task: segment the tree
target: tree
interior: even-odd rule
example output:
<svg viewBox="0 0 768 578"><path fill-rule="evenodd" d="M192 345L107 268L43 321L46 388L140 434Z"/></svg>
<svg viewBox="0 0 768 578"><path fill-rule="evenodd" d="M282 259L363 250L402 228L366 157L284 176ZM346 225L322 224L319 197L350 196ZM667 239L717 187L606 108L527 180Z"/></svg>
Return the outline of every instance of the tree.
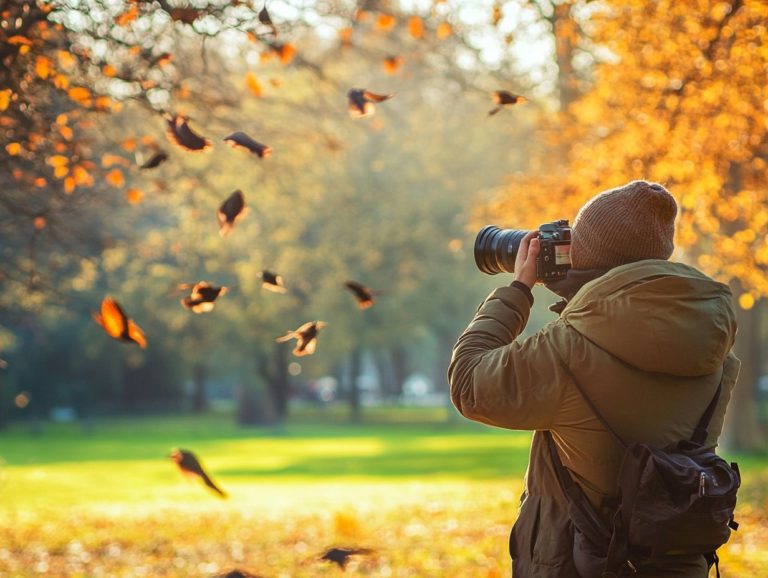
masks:
<svg viewBox="0 0 768 578"><path fill-rule="evenodd" d="M591 19L591 40L605 56L595 69L592 87L551 122L546 141L566 149L565 162L554 168L542 153L526 175L515 175L491 205L491 210L504 212L530 227L562 215L574 215L578 207L594 193L638 177L663 182L678 198L680 212L676 241L678 257L694 263L707 272L732 285L739 305L738 321L743 328L758 320L747 319L756 300L768 295L768 240L760 233L768 223L768 192L765 188L768 120L762 88L768 81L768 54L762 47L763 23L768 13L764 2L701 2L697 9L676 2L609 2ZM742 382L736 391L730 415L728 439L735 450L759 447L764 443L756 427L753 378L762 371L753 353L755 346L742 331L736 347L743 361Z"/></svg>

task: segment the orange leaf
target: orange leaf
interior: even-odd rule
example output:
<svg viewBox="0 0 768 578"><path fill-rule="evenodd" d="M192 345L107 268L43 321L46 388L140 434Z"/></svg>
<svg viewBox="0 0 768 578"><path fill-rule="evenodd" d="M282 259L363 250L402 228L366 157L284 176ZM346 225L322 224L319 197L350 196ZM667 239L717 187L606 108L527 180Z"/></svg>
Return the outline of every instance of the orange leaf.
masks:
<svg viewBox="0 0 768 578"><path fill-rule="evenodd" d="M82 166L78 165L72 168L72 175L77 185L92 186L94 182L92 175Z"/></svg>
<svg viewBox="0 0 768 578"><path fill-rule="evenodd" d="M39 187L40 188L44 187L48 184L46 179L42 177L37 177L34 182L35 186Z"/></svg>
<svg viewBox="0 0 768 578"><path fill-rule="evenodd" d="M134 205L140 203L144 197L144 192L137 188L129 188L125 193L126 198L130 204Z"/></svg>
<svg viewBox="0 0 768 578"><path fill-rule="evenodd" d="M416 16L411 16L408 21L408 29L411 36L415 39L419 39L423 38L424 34L424 25L423 21L420 17Z"/></svg>
<svg viewBox="0 0 768 578"><path fill-rule="evenodd" d="M61 126L59 130L60 133L65 140L70 141L72 140L73 136L73 131L70 127L66 126Z"/></svg>
<svg viewBox="0 0 768 578"><path fill-rule="evenodd" d="M123 149L129 152L133 152L136 148L137 143L135 138L130 137L132 138L127 138L122 141L121 145Z"/></svg>
<svg viewBox="0 0 768 578"><path fill-rule="evenodd" d="M5 42L11 45L22 45L31 46L33 42L28 38L24 36L19 35L15 35L8 38Z"/></svg>
<svg viewBox="0 0 768 578"><path fill-rule="evenodd" d="M57 53L57 58L60 66L67 69L72 67L75 65L76 61L75 57L69 52L60 49Z"/></svg>
<svg viewBox="0 0 768 578"><path fill-rule="evenodd" d="M25 44L19 47L19 54L22 55L24 55L28 53L30 49L30 46Z"/></svg>
<svg viewBox="0 0 768 578"><path fill-rule="evenodd" d="M12 94L13 94L11 89L7 89L0 91L0 112L7 110L10 104Z"/></svg>
<svg viewBox="0 0 768 578"><path fill-rule="evenodd" d="M376 28L383 31L388 31L392 29L395 25L397 21L393 15L389 14L380 14L376 21Z"/></svg>
<svg viewBox="0 0 768 578"><path fill-rule="evenodd" d="M254 96L259 97L263 96L263 91L261 85L258 81L255 74L252 72L248 72L245 79L247 88L249 89Z"/></svg>
<svg viewBox="0 0 768 578"><path fill-rule="evenodd" d="M130 164L128 160L121 156L107 153L101 157L101 164L104 168L108 168L115 165L130 166Z"/></svg>
<svg viewBox="0 0 768 578"><path fill-rule="evenodd" d="M16 156L21 152L22 148L20 144L16 142L13 142L6 145L6 150L10 156Z"/></svg>
<svg viewBox="0 0 768 578"><path fill-rule="evenodd" d="M75 189L76 183L74 178L70 176L71 177L66 177L64 180L64 190L66 194L71 194Z"/></svg>
<svg viewBox="0 0 768 578"><path fill-rule="evenodd" d="M36 216L38 217L35 217L33 222L35 230L41 230L46 226L46 222L45 218L41 216Z"/></svg>
<svg viewBox="0 0 768 578"><path fill-rule="evenodd" d="M352 41L353 29L350 27L346 27L338 30L338 34L342 47L348 47L352 45Z"/></svg>
<svg viewBox="0 0 768 578"><path fill-rule="evenodd" d="M52 63L50 59L45 56L39 55L36 58L35 70L38 77L42 79L47 79L51 73L51 69Z"/></svg>
<svg viewBox="0 0 768 578"><path fill-rule="evenodd" d="M65 156L61 155L55 155L48 157L47 162L50 166L55 167L60 167L65 166L69 164L69 158Z"/></svg>
<svg viewBox="0 0 768 578"><path fill-rule="evenodd" d="M94 107L98 110L109 110L112 104L111 98L107 96L101 96L95 99Z"/></svg>
<svg viewBox="0 0 768 578"><path fill-rule="evenodd" d="M117 188L122 187L125 183L124 174L118 169L114 169L108 173L105 178L108 183Z"/></svg>
<svg viewBox="0 0 768 578"><path fill-rule="evenodd" d="M294 46L289 43L285 43L278 48L278 53L280 60L282 64L286 64L290 63L293 59L296 51Z"/></svg>
<svg viewBox="0 0 768 578"><path fill-rule="evenodd" d="M68 92L70 99L84 106L90 106L92 102L92 95L91 91L87 88L83 87L72 87Z"/></svg>
<svg viewBox="0 0 768 578"><path fill-rule="evenodd" d="M62 90L66 90L69 86L69 78L62 74L57 74L54 78L54 86L58 89Z"/></svg>
<svg viewBox="0 0 768 578"><path fill-rule="evenodd" d="M105 76L110 77L114 77L117 75L117 71L112 65L108 64L107 64L102 67L102 72Z"/></svg>
<svg viewBox="0 0 768 578"><path fill-rule="evenodd" d="M137 18L138 14L138 6L135 5L130 8L115 18L115 24L122 27L125 26Z"/></svg>
<svg viewBox="0 0 768 578"><path fill-rule="evenodd" d="M453 31L452 27L449 23L445 22L441 22L437 27L436 34L439 39L444 39L452 35Z"/></svg>
<svg viewBox="0 0 768 578"><path fill-rule="evenodd" d="M55 178L61 179L65 177L69 174L69 168L66 166L57 166L54 170L54 174Z"/></svg>

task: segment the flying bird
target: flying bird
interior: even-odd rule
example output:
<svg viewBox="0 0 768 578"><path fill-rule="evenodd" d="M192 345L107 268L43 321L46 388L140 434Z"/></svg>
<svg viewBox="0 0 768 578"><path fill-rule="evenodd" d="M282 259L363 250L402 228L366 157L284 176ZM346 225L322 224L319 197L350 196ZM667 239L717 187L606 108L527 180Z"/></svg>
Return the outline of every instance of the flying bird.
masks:
<svg viewBox="0 0 768 578"><path fill-rule="evenodd" d="M285 342L291 339L297 339L296 347L293 350L293 354L297 356L313 355L317 345L317 337L320 330L328 324L322 321L312 321L304 324L294 331L290 331L275 340L278 342Z"/></svg>
<svg viewBox="0 0 768 578"><path fill-rule="evenodd" d="M128 318L124 311L117 301L109 297L105 297L102 302L100 313L92 313L93 318L107 333L111 337L116 340L135 343L143 349L147 347L147 341L141 329L132 320Z"/></svg>
<svg viewBox="0 0 768 578"><path fill-rule="evenodd" d="M226 237L230 232L236 223L245 216L247 210L243 193L238 189L231 194L220 206L217 212L217 218L219 223L221 236Z"/></svg>
<svg viewBox="0 0 768 578"><path fill-rule="evenodd" d="M170 139L183 148L190 151L201 151L205 150L211 146L211 142L192 131L188 124L188 119L179 115L174 115L167 120L168 128L167 133Z"/></svg>
<svg viewBox="0 0 768 578"><path fill-rule="evenodd" d="M209 312L213 310L217 299L228 291L228 287L217 287L205 281L201 281L191 286L191 294L181 299L181 304L187 309L197 313L202 313ZM181 284L178 289L186 290L190 288L190 284Z"/></svg>
<svg viewBox="0 0 768 578"><path fill-rule="evenodd" d="M358 303L359 309L366 309L371 307L374 303L374 296L378 294L378 292L367 287L362 284L355 281L346 281L344 285L355 297Z"/></svg>
<svg viewBox="0 0 768 578"><path fill-rule="evenodd" d="M192 451L174 448L171 453L167 457L173 460L183 474L192 477L198 476L208 487L222 498L226 498L227 494L216 485L206 473L198 459Z"/></svg>
<svg viewBox="0 0 768 578"><path fill-rule="evenodd" d="M161 164L168 160L168 154L163 151L157 151L143 164L139 168L143 170L156 168Z"/></svg>
<svg viewBox="0 0 768 578"><path fill-rule="evenodd" d="M260 273L262 280L262 287L267 290L278 293L285 293L286 289L284 285L282 276L268 270L264 270Z"/></svg>
<svg viewBox="0 0 768 578"><path fill-rule="evenodd" d="M492 99L497 106L488 112L488 116L492 116L498 113L505 107L523 103L527 101L525 97L511 93L511 92L503 90L499 90L491 93Z"/></svg>
<svg viewBox="0 0 768 578"><path fill-rule="evenodd" d="M320 557L320 560L336 563L341 569L345 569L350 557L356 555L364 555L371 554L373 550L366 548L331 548L323 553Z"/></svg>
<svg viewBox="0 0 768 578"><path fill-rule="evenodd" d="M229 143L234 148L240 147L258 155L261 158L269 157L272 151L271 147L260 143L256 141L243 132L237 131L226 137L223 140Z"/></svg>
<svg viewBox="0 0 768 578"><path fill-rule="evenodd" d="M385 95L374 93L365 89L349 89L347 94L348 98L348 110L351 117L360 118L373 115L375 110L374 102L379 103L387 100L393 97L393 94Z"/></svg>

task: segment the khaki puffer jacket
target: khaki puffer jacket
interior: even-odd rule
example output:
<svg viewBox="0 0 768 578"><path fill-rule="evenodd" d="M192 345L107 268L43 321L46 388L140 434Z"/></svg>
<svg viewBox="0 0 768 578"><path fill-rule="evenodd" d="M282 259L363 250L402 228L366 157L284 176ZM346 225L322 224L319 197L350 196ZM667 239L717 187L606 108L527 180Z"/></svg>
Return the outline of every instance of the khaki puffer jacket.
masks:
<svg viewBox="0 0 768 578"><path fill-rule="evenodd" d="M528 320L531 305L525 292L514 286L498 288L483 303L455 346L448 374L453 404L468 419L508 429L535 430L521 509L509 540L515 578L568 578L578 576L572 563L573 533L567 514L567 502L557 482L542 431L551 430L564 464L598 510L609 519L608 500L616 495L616 480L623 451L592 412L559 363L563 358L604 417L627 442L644 442L661 447L689 438L723 377L723 391L709 428L708 446L715 446L722 429L725 411L738 375L739 363L731 351L737 331L730 289L689 266L661 260L647 260L617 267L582 287L557 319L524 341L515 341ZM679 576L700 578L708 575L704 558L695 556L666 561L664 567L645 567L639 576Z"/></svg>

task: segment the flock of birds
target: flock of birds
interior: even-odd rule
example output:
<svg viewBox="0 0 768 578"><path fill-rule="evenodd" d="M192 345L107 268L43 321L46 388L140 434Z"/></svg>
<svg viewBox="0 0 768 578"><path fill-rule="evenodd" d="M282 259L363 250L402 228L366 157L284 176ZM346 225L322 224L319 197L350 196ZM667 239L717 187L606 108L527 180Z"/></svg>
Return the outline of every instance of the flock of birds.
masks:
<svg viewBox="0 0 768 578"><path fill-rule="evenodd" d="M108 296L102 300L100 312L92 314L94 319L113 339L146 348L147 340L141 328L127 314L115 298ZM228 287L214 285L207 281L177 285L178 290L188 292L180 301L185 309L198 314L212 312L217 300L228 292ZM166 117L167 131L170 140L185 150L193 152L203 151L211 147L211 141L192 130L186 117L175 114ZM185 476L198 479L218 497L226 498L227 494L208 474L195 454L187 449L174 449L168 456ZM314 319L276 338L277 342L297 340L292 354L298 356L315 354L319 331L328 324ZM242 190L236 190L221 203L216 212L221 237L227 237L248 211ZM351 88L347 94L349 115L355 119L374 115L375 105L393 98L393 94L378 94L363 88ZM234 148L242 149L262 159L273 154L270 147L257 141L242 131L237 131L222 139ZM317 556L319 560L334 563L344 570L351 556L373 554L369 548L344 548L334 547ZM344 282L344 287L352 293L360 309L370 309L378 292L356 281ZM504 108L525 102L525 98L503 89L490 93L495 107L488 112L489 116L495 115ZM263 269L261 276L263 288L276 293L286 293L282 275ZM154 169L168 160L168 153L158 149L140 168L145 170ZM244 570L233 570L216 578L258 578ZM275 28L265 7L259 15L260 21Z"/></svg>

